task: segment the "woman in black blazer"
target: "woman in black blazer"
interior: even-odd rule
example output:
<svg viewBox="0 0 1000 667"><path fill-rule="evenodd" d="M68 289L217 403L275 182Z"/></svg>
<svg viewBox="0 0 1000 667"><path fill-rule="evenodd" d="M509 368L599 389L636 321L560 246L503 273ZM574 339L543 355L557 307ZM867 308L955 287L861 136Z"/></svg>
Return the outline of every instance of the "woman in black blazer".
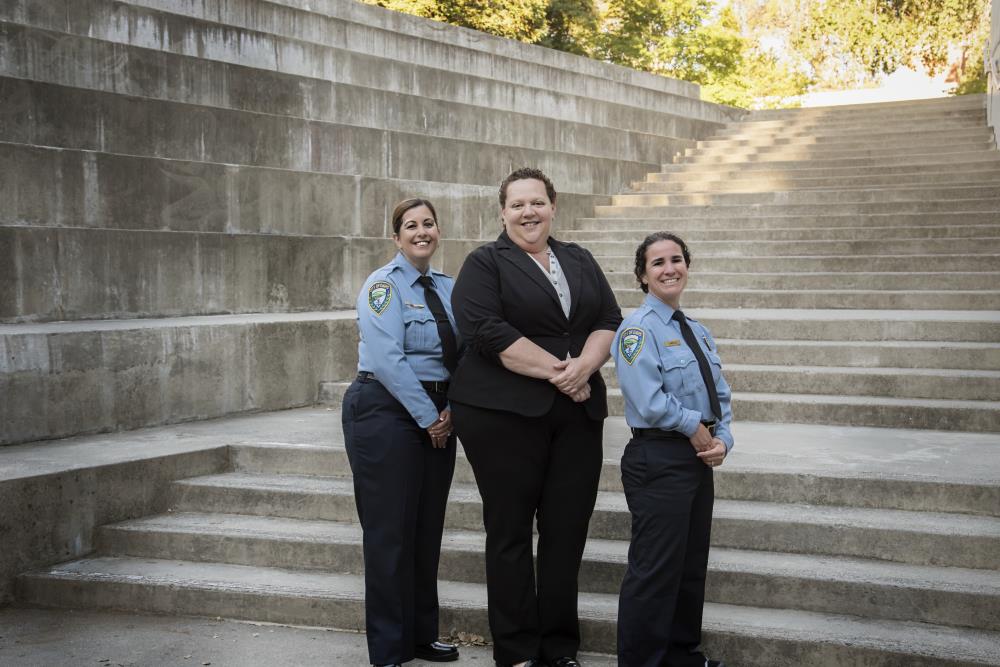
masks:
<svg viewBox="0 0 1000 667"><path fill-rule="evenodd" d="M504 230L496 241L472 251L462 267L452 294L453 312L468 349L452 379L449 395L453 422L475 475L483 502L490 625L497 665L533 665L545 662L554 667L571 667L578 664L577 578L603 460L602 443L603 420L607 415L606 390L600 371L622 316L612 291L595 259L584 248L550 238L557 194L548 178L537 169L519 169L503 180L499 195ZM537 578L532 557L532 525L538 517Z"/></svg>

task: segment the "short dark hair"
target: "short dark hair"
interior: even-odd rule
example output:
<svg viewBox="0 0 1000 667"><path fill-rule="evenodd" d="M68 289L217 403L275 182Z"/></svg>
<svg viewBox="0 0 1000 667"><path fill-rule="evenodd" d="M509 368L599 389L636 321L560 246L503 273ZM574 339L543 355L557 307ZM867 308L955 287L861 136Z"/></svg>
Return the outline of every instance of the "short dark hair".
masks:
<svg viewBox="0 0 1000 667"><path fill-rule="evenodd" d="M426 206L430 211L437 224L437 216L436 211L432 203L426 199L418 198L408 198L396 204L392 214L392 222L393 234L398 236L405 213L410 210L419 206Z"/></svg>
<svg viewBox="0 0 1000 667"><path fill-rule="evenodd" d="M660 241L674 241L681 249L686 266L690 266L691 262L691 254L685 242L678 236L670 232L661 231L649 234L640 244L637 249L635 255L635 265L634 269L635 275L641 289L644 293L648 293L648 286L642 282L642 277L645 271L647 249L653 244Z"/></svg>
<svg viewBox="0 0 1000 667"><path fill-rule="evenodd" d="M542 181L545 186L547 195L551 203L555 204L557 194L552 181L540 170L536 168L526 167L522 167L511 172L502 182L499 189L499 202L502 209L505 205L507 196L507 188L511 182L532 179Z"/></svg>

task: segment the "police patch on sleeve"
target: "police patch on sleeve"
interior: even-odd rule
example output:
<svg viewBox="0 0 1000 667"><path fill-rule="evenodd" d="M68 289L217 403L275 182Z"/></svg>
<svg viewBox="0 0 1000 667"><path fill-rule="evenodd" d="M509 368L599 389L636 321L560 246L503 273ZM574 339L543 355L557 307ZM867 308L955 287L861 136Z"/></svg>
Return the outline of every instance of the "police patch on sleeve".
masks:
<svg viewBox="0 0 1000 667"><path fill-rule="evenodd" d="M391 300L393 288L390 283L383 281L379 281L372 284L368 291L368 303L372 311L380 315L386 310Z"/></svg>
<svg viewBox="0 0 1000 667"><path fill-rule="evenodd" d="M639 328L628 328L623 331L620 336L619 343L620 353L623 359L631 366L643 347L645 335L643 330Z"/></svg>

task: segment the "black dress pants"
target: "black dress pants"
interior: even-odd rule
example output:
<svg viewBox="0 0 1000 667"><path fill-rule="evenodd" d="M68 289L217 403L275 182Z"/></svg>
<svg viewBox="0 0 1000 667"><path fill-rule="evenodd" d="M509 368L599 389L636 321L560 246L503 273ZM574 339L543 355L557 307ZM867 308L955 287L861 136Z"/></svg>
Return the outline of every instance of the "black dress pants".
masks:
<svg viewBox="0 0 1000 667"><path fill-rule="evenodd" d="M437 575L446 504L455 464L456 443L453 435L445 449L433 449L429 435L412 418L403 406L377 380L355 380L344 396L342 416L346 447L352 471L357 509L363 530L366 630L370 661L374 664L401 663L413 659L415 645L436 641L439 635ZM447 401L446 394L429 394L437 407L443 410Z"/></svg>
<svg viewBox="0 0 1000 667"><path fill-rule="evenodd" d="M705 581L708 559L714 492L712 469L701 461L687 438L681 437L664 438L657 435L633 438L627 445L621 461L622 480L632 519L632 533L627 568L620 592L618 624L618 654L620 667L703 667L705 659L700 650Z"/></svg>
<svg viewBox="0 0 1000 667"><path fill-rule="evenodd" d="M582 406L559 394L547 415L529 418L514 413L480 408L452 401L453 421L471 465L483 500L489 618L496 662L510 664L537 657L547 659L576 656L580 641L577 611L577 579L590 518L594 507L602 463L602 421L589 419ZM532 559L532 527L538 519L537 572Z"/></svg>

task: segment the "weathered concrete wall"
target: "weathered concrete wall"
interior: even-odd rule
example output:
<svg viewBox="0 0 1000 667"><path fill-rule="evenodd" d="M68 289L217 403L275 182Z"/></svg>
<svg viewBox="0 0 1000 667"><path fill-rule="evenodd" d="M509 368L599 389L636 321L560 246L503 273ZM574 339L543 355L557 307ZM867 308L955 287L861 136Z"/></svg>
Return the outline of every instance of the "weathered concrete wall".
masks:
<svg viewBox="0 0 1000 667"><path fill-rule="evenodd" d="M438 207L445 238L435 264L454 274L470 249L499 233L496 183L513 168L527 164L545 169L559 188L559 219L581 218L742 112L699 100L698 87L343 0L269 2L265 0L11 0L0 4L0 291L0 444L192 420L251 410L271 410L315 402L320 380L348 379L355 369L355 322L335 311L352 308L364 277L392 254L388 218L393 203L407 196L426 196Z"/></svg>
<svg viewBox="0 0 1000 667"><path fill-rule="evenodd" d="M315 403L321 380L350 377L357 369L356 327L352 311L285 315L271 314L94 322L0 325L0 413L3 417L0 445L49 438L210 418L246 411L283 409Z"/></svg>

